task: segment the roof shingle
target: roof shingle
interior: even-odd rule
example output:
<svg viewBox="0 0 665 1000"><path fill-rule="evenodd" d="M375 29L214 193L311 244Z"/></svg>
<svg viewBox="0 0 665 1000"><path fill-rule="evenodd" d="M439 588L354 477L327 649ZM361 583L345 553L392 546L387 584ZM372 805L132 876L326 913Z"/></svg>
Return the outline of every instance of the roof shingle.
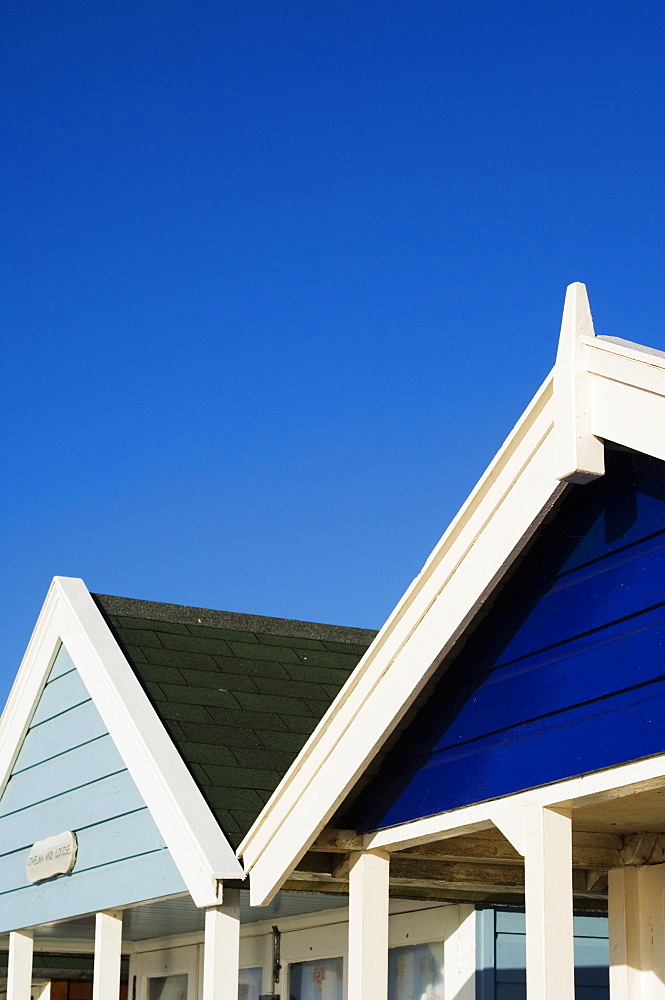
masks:
<svg viewBox="0 0 665 1000"><path fill-rule="evenodd" d="M375 631L247 615L101 595L92 595L229 841L236 848L374 637Z"/></svg>

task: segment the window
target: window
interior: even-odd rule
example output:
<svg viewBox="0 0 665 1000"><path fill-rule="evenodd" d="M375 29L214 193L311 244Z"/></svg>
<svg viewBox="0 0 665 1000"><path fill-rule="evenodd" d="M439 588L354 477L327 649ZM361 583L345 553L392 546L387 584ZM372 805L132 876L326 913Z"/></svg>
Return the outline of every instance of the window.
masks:
<svg viewBox="0 0 665 1000"><path fill-rule="evenodd" d="M343 1000L343 959L341 957L294 963L289 966L289 981L290 993L294 1000Z"/></svg>
<svg viewBox="0 0 665 1000"><path fill-rule="evenodd" d="M148 980L148 1000L187 1000L188 984L188 975L183 973L158 977L150 977Z"/></svg>
<svg viewBox="0 0 665 1000"><path fill-rule="evenodd" d="M262 990L262 968L256 968L240 969L239 974L238 1000L258 1000Z"/></svg>
<svg viewBox="0 0 665 1000"><path fill-rule="evenodd" d="M388 1000L443 1000L443 964L444 960L442 943L429 943L390 949L388 960Z"/></svg>

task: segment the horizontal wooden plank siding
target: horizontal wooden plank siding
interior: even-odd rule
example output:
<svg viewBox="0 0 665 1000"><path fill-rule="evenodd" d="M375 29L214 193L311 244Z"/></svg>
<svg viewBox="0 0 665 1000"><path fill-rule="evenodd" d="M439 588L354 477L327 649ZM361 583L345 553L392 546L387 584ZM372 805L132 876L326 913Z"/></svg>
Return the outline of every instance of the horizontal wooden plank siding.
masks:
<svg viewBox="0 0 665 1000"><path fill-rule="evenodd" d="M348 814L345 824L365 832L665 752L665 463L633 453L607 449L607 475L588 485L570 487L553 519L545 525L508 582L503 585L490 610L440 680Z"/></svg>
<svg viewBox="0 0 665 1000"><path fill-rule="evenodd" d="M0 856L0 932L183 891L185 887L158 830L65 648L61 646L0 802L0 829L2 833L2 852ZM25 871L28 852L33 842L72 829L77 835L79 848L74 872L36 885L28 882Z"/></svg>
<svg viewBox="0 0 665 1000"><path fill-rule="evenodd" d="M478 911L478 943L477 1000L526 1000L526 954L524 913L488 910ZM575 1000L609 1000L609 948L607 918L600 916L576 916L574 921L575 971Z"/></svg>

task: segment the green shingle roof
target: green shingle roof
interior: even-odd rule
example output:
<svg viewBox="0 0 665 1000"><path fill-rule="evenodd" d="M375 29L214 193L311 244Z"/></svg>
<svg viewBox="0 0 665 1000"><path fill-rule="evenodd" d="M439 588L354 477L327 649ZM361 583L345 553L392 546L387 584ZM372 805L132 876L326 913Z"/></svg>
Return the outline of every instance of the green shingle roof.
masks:
<svg viewBox="0 0 665 1000"><path fill-rule="evenodd" d="M247 615L101 595L92 595L231 844L236 848L376 634L370 630Z"/></svg>

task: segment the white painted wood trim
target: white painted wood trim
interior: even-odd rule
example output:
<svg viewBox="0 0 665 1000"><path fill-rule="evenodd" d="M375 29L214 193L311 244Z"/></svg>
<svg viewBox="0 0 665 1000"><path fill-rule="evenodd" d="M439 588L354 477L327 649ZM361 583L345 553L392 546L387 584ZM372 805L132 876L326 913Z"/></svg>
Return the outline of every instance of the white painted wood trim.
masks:
<svg viewBox="0 0 665 1000"><path fill-rule="evenodd" d="M64 643L116 746L151 813L195 902L201 907L216 904L218 879L243 877L243 870L211 811L84 584L80 579L58 577L54 578L0 721L0 793L6 784L60 644Z"/></svg>
<svg viewBox="0 0 665 1000"><path fill-rule="evenodd" d="M592 426L608 440L665 461L665 396L637 388L618 381L592 376L591 387L593 402Z"/></svg>
<svg viewBox="0 0 665 1000"><path fill-rule="evenodd" d="M388 980L389 875L389 855L382 852L361 852L353 855L349 876L348 975L348 1000L386 1000Z"/></svg>
<svg viewBox="0 0 665 1000"><path fill-rule="evenodd" d="M8 972L7 985L7 1000L30 1000L31 994L33 958L33 930L24 930L10 932L9 939Z"/></svg>
<svg viewBox="0 0 665 1000"><path fill-rule="evenodd" d="M525 819L525 883L527 1000L575 1000L572 872L572 825L570 814L559 813L536 805L527 807Z"/></svg>
<svg viewBox="0 0 665 1000"><path fill-rule="evenodd" d="M236 888L224 889L224 901L222 905L207 909L205 915L205 940L204 947L202 1000L237 1000L240 938L240 890Z"/></svg>
<svg viewBox="0 0 665 1000"><path fill-rule="evenodd" d="M665 864L619 870L612 870L609 874L608 906L610 937L610 993L612 1000L665 1000Z"/></svg>
<svg viewBox="0 0 665 1000"><path fill-rule="evenodd" d="M30 639L20 667L14 681L0 719L0 795L4 790L59 648L59 603L52 583Z"/></svg>
<svg viewBox="0 0 665 1000"><path fill-rule="evenodd" d="M571 483L584 484L604 474L604 443L591 432L591 399L588 374L583 342L595 336L586 287L578 282L567 286L554 377L554 398L555 402L554 425L556 448L557 478Z"/></svg>
<svg viewBox="0 0 665 1000"><path fill-rule="evenodd" d="M105 911L96 913L95 922L95 940L93 982L93 1000L118 1000L120 984L122 940L122 911Z"/></svg>
<svg viewBox="0 0 665 1000"><path fill-rule="evenodd" d="M641 983L640 925L638 878L639 869L635 867L620 868L608 871L608 913L610 962L609 975L611 1000L642 1000Z"/></svg>
<svg viewBox="0 0 665 1000"><path fill-rule="evenodd" d="M444 937L444 1000L476 1000L476 967L477 963L476 940L476 914L475 907L471 905L460 905L455 908L458 917L455 927Z"/></svg>

